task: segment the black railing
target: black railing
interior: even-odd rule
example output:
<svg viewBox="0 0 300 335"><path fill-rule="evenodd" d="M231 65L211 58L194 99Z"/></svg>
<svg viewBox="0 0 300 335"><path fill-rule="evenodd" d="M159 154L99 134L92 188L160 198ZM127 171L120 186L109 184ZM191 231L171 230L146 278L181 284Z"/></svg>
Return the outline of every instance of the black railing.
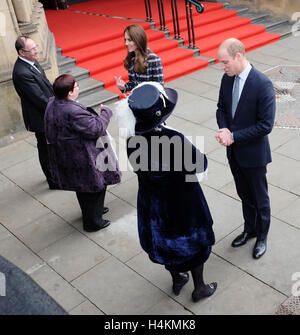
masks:
<svg viewBox="0 0 300 335"><path fill-rule="evenodd" d="M188 48L196 49L194 27L193 19L192 6L194 5L198 13L202 13L204 10L204 6L197 0L185 0L186 12L186 16L188 32ZM177 0L171 0L172 16L173 21L174 37L176 39L181 39L178 12ZM165 13L164 9L163 0L157 0L159 14L160 26L161 31L167 30L165 19ZM148 22L153 22L152 18L151 9L151 4L150 0L145 0L146 16Z"/></svg>

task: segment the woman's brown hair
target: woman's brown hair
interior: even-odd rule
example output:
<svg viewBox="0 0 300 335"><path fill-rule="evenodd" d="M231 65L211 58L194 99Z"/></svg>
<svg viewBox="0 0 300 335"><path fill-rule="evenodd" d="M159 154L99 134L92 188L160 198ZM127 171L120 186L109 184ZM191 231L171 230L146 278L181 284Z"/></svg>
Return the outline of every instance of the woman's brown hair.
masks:
<svg viewBox="0 0 300 335"><path fill-rule="evenodd" d="M137 24L132 24L134 25L127 26L124 31L124 36L126 32L131 40L135 43L137 48L135 52L129 52L124 60L124 66L128 71L131 64L132 57L135 57L134 66L134 71L143 73L146 72L148 65L146 61L148 54L147 47L148 49L148 43L146 34L144 30L141 26Z"/></svg>
<svg viewBox="0 0 300 335"><path fill-rule="evenodd" d="M69 92L74 90L74 88L76 80L75 80L74 76L73 76L69 74L63 74L58 77L55 80L53 84L53 88L55 96L60 99L65 99L69 96L68 95Z"/></svg>

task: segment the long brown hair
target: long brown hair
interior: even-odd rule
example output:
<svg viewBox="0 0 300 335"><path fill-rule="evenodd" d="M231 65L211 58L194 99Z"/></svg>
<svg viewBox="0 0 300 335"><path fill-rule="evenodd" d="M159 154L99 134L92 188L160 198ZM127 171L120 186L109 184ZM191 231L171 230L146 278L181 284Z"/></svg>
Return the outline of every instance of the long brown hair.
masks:
<svg viewBox="0 0 300 335"><path fill-rule="evenodd" d="M131 64L131 61L132 57L135 57L134 66L134 71L143 73L146 72L148 65L146 61L146 60L148 53L147 49L148 47L148 43L146 34L144 30L141 26L137 24L132 24L134 25L127 26L124 31L124 36L126 32L131 40L135 43L137 48L135 52L129 52L124 60L124 67L128 70Z"/></svg>

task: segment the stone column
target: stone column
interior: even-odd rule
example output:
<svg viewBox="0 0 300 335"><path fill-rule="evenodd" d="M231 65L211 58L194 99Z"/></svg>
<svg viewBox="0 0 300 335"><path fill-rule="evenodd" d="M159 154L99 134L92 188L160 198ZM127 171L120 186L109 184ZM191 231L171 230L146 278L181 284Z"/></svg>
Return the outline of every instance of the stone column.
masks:
<svg viewBox="0 0 300 335"><path fill-rule="evenodd" d="M31 21L32 9L32 0L12 0L18 22L21 22L28 23Z"/></svg>
<svg viewBox="0 0 300 335"><path fill-rule="evenodd" d="M14 45L16 39L20 32L17 24L17 20L14 11L11 0L0 0L0 21L2 25L0 33L0 111L0 137L4 135L12 133L22 128L22 119L19 98L15 92L11 78L13 68L17 55Z"/></svg>

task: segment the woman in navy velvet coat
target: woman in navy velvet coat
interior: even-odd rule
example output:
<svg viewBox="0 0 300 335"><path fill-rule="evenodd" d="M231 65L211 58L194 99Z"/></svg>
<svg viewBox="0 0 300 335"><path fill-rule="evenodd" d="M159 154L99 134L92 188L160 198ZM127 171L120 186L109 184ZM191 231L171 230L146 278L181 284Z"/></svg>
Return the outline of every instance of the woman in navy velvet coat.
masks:
<svg viewBox="0 0 300 335"><path fill-rule="evenodd" d="M114 168L100 170L97 166L100 156L113 156L115 152L110 152L112 149L109 144L108 149L98 148L97 141L100 137L106 135L106 130L113 112L107 106L101 106L101 114L99 115L91 109L86 107L75 101L78 96L79 91L78 84L73 76L65 74L58 77L55 81L53 85L55 96L49 99L45 114L45 133L48 145L50 167L52 176L59 188L63 190L75 191L82 211L83 221L83 227L85 231L92 232L107 227L110 221L102 219L102 214L109 210L104 207L104 199L107 185L120 183L121 175L116 159Z"/></svg>
<svg viewBox="0 0 300 335"><path fill-rule="evenodd" d="M150 82L140 84L134 89L128 99L129 110L134 116L134 135L127 139L127 152L129 160L138 178L139 187L137 204L139 237L142 248L147 252L151 261L165 265L166 270L170 271L173 281L173 292L178 295L181 289L187 282L189 278L187 271L191 271L195 288L191 296L195 302L214 293L217 286L216 282L205 286L203 279L203 265L208 258L215 240L212 228L213 221L205 198L197 178L196 174L203 173L207 166L207 159L184 135L177 131L164 125L164 121L169 117L177 102L177 92L169 88L164 88L159 83ZM159 141L163 145L156 145Z"/></svg>

